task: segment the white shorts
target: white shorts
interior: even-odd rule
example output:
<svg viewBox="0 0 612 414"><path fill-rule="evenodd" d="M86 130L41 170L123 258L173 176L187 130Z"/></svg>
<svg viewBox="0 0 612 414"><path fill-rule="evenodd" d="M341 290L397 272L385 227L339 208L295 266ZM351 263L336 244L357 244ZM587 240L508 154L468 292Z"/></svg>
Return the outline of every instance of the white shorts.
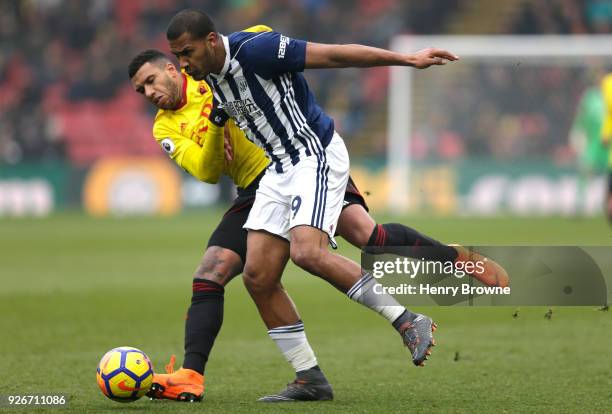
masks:
<svg viewBox="0 0 612 414"><path fill-rule="evenodd" d="M271 168L266 172L259 185L254 203L243 228L250 230L264 230L284 238L290 241L289 231L294 227L304 225L315 227L329 234L330 244L335 247L334 235L338 219L342 210L344 197L349 175L349 157L343 139L335 132L324 153L318 156L314 155L303 158L287 172L279 174Z"/></svg>

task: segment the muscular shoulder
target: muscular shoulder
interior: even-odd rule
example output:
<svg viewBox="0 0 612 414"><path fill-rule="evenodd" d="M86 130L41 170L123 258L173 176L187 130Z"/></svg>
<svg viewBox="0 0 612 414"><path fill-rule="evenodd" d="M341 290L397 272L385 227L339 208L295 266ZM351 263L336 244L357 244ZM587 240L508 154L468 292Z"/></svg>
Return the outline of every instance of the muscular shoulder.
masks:
<svg viewBox="0 0 612 414"><path fill-rule="evenodd" d="M249 31L251 30L247 31L235 32L228 36L231 57L235 58L239 56L244 58L248 55L249 47L244 47L250 43L253 44L258 44L269 39L275 33L269 30L259 31Z"/></svg>

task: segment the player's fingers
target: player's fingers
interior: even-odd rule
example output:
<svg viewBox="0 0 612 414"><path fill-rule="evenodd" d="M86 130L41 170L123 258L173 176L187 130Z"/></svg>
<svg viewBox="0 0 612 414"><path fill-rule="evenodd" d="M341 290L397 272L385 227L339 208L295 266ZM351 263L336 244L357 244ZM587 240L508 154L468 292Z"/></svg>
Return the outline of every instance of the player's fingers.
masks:
<svg viewBox="0 0 612 414"><path fill-rule="evenodd" d="M433 54L434 56L446 59L450 61L454 61L459 59L460 58L456 55L452 53L445 50L437 49L433 49Z"/></svg>

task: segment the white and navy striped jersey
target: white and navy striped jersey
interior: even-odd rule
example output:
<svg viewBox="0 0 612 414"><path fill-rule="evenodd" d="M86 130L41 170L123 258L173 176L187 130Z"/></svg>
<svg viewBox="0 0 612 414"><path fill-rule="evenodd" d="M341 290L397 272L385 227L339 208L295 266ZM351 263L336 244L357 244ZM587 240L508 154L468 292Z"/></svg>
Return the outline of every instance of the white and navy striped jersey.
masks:
<svg viewBox="0 0 612 414"><path fill-rule="evenodd" d="M305 63L306 41L292 39L276 32L237 32L227 36L222 36L226 52L225 64L219 74L210 74L207 79L213 88L216 98L226 111L246 134L249 139L262 147L270 158L273 166L278 173L282 173L299 162L302 157L321 154L332 138L334 131L334 122L317 104L302 74Z"/></svg>

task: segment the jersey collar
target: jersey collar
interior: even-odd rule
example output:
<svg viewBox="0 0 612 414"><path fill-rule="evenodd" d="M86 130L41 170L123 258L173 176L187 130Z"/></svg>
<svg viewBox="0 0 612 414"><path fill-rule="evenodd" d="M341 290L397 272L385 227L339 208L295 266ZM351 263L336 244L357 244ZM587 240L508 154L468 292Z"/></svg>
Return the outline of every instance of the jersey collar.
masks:
<svg viewBox="0 0 612 414"><path fill-rule="evenodd" d="M227 36L221 35L226 54L225 59L224 65L221 71L217 76L217 74L213 74L214 76L219 78L223 78L227 72L230 64L230 53L229 40Z"/></svg>

